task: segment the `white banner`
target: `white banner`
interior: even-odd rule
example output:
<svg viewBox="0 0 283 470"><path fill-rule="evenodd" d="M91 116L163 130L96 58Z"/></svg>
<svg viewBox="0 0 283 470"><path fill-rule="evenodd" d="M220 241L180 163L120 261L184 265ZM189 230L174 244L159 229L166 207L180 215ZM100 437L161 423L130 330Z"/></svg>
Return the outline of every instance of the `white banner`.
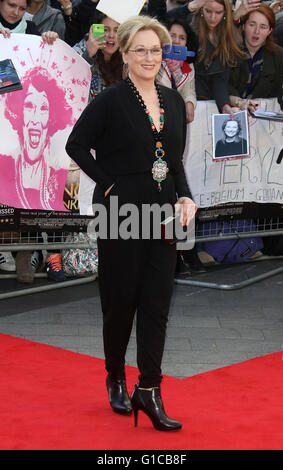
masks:
<svg viewBox="0 0 283 470"><path fill-rule="evenodd" d="M279 122L252 118L249 125L250 141L250 156L238 159L219 161L212 161L212 115L218 112L215 103L211 101L202 101L197 103L194 120L188 127L187 147L184 156L184 164L189 184L195 203L200 207L209 207L225 203L234 202L283 203L283 162L277 163L278 157L283 145L283 124ZM279 106L276 99L260 100L262 109L272 111L279 111Z"/></svg>
<svg viewBox="0 0 283 470"><path fill-rule="evenodd" d="M97 9L119 23L121 23L127 19L132 16L138 15L143 7L145 0L124 0L120 1L116 0L100 0L97 6Z"/></svg>
<svg viewBox="0 0 283 470"><path fill-rule="evenodd" d="M187 127L187 143L184 155L184 162L185 170L194 201L201 208L214 206L218 204L247 202L268 203L283 203L283 158L281 163L277 163L278 157L283 145L283 124L279 122L251 118L249 127L250 139L250 156L238 159L219 161L213 161L212 156L212 115L218 112L214 101L198 101L194 121ZM81 173L79 200L81 214L92 215L92 196L95 183L82 172ZM279 111L279 106L276 98L267 100L260 100L262 109L270 111Z"/></svg>

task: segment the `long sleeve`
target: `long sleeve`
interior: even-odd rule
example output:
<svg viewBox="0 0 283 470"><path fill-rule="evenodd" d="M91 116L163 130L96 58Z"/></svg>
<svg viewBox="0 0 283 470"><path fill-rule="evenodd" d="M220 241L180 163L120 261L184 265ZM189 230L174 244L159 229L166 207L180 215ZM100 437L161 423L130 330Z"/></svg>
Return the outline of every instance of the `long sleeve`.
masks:
<svg viewBox="0 0 283 470"><path fill-rule="evenodd" d="M224 104L230 104L229 91L229 82L230 68L222 66L222 65L218 56L208 65L206 65L206 61L212 54L214 50L214 46L208 41L207 45L206 54L203 60L195 64L195 79L197 99L205 98L215 100L216 103L220 112Z"/></svg>
<svg viewBox="0 0 283 470"><path fill-rule="evenodd" d="M229 80L229 71L228 69L223 71L223 72L211 77L211 84L212 96L213 96L219 110L220 112L225 104L230 104L229 92L228 90L229 84L228 86Z"/></svg>
<svg viewBox="0 0 283 470"><path fill-rule="evenodd" d="M68 154L88 176L101 186L105 192L114 182L113 177L107 174L101 167L91 153L91 149L96 150L98 144L101 138L107 118L107 110L102 99L99 96L87 106L73 128L66 145L66 151Z"/></svg>
<svg viewBox="0 0 283 470"><path fill-rule="evenodd" d="M96 18L97 13L96 11L97 3L92 2L92 0L83 0L78 6L74 8L71 15L64 15L64 18L66 25L65 41L71 46L73 46L80 41L89 30L91 24L96 22L95 18Z"/></svg>
<svg viewBox="0 0 283 470"><path fill-rule="evenodd" d="M193 64L190 64L191 70L188 75L183 84L182 83L178 89L177 89L182 97L185 103L190 102L193 104L194 108L196 107L197 102L196 98L195 85L195 73Z"/></svg>
<svg viewBox="0 0 283 470"><path fill-rule="evenodd" d="M239 80L240 76L239 75L241 71L241 70L239 66L235 67L231 70L231 71L229 79L229 95L232 96L241 96L241 93L239 87L240 82Z"/></svg>
<svg viewBox="0 0 283 470"><path fill-rule="evenodd" d="M192 198L192 196L188 184L185 172L182 157L176 161L173 172L174 176L175 186L178 197L182 197L186 196L187 197ZM182 150L181 155L183 155L185 148L186 144L187 128L186 117L186 113L184 101L180 99L181 104L182 126L181 138L182 144Z"/></svg>
<svg viewBox="0 0 283 470"><path fill-rule="evenodd" d="M166 0L149 0L148 2L147 9L147 13L149 16L156 17L158 20L163 22L166 18L167 10Z"/></svg>
<svg viewBox="0 0 283 470"><path fill-rule="evenodd" d="M136 97L125 82L121 81L108 87L99 93L85 109L75 125L67 142L66 149L68 154L88 176L93 179L105 192L120 176L139 174L146 174L151 176L156 146L149 121L146 116ZM165 122L162 142L165 150L166 160L170 173L174 179L177 194L182 195L189 194L182 163L182 158L186 142L186 122L185 105L182 98L177 92L166 87L160 86L164 102L165 116ZM96 158L94 159L91 153L91 149L95 150Z"/></svg>

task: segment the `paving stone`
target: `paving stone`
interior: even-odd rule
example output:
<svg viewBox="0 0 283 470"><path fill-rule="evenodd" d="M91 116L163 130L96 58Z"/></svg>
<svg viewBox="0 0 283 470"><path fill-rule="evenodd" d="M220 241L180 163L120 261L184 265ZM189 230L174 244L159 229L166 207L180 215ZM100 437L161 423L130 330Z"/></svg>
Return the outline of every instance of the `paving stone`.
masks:
<svg viewBox="0 0 283 470"><path fill-rule="evenodd" d="M283 272L241 289L231 290L214 289L200 286L175 284L169 317L163 362L163 374L181 378L188 377L283 350L283 313L282 308ZM102 331L102 314L99 295L98 281L87 284L9 299L0 300L0 333L19 337L83 354L104 359ZM235 283L280 266L282 262L271 262L269 260L246 265L223 267L193 278L199 281L207 280L220 283ZM126 364L136 367L136 336L134 323L126 358ZM5 292L19 287L15 281L1 280L0 291Z"/></svg>
<svg viewBox="0 0 283 470"><path fill-rule="evenodd" d="M282 350L282 342L257 341L255 340L242 340L228 339L230 340L222 339L215 339L218 351L225 351L230 352L234 351L238 353L239 351L244 352L254 351L259 353L259 355L275 352Z"/></svg>

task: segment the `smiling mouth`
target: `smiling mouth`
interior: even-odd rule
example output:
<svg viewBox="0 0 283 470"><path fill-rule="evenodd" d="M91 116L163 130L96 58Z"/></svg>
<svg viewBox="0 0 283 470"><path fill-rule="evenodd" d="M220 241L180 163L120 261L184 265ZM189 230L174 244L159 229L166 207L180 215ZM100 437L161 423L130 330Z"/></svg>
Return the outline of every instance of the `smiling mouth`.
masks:
<svg viewBox="0 0 283 470"><path fill-rule="evenodd" d="M29 143L31 148L35 149L39 146L41 134L41 132L37 130L29 130L28 135L29 133Z"/></svg>
<svg viewBox="0 0 283 470"><path fill-rule="evenodd" d="M106 44L107 47L114 47L115 46L115 42L113 41L107 41Z"/></svg>

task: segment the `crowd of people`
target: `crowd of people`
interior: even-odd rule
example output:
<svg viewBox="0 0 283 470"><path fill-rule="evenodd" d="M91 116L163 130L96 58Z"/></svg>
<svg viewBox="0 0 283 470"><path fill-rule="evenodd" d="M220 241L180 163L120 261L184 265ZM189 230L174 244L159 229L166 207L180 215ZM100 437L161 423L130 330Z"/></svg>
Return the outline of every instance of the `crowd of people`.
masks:
<svg viewBox="0 0 283 470"><path fill-rule="evenodd" d="M89 103L76 123L66 144L66 151L82 170L95 181L94 202L103 203L110 218L109 195L119 196L119 205L131 202L138 207L145 203L178 205L181 211L181 224L187 225L197 208L192 200L182 163L182 157L185 146L187 124L193 122L197 103L201 100L214 100L220 113L227 114L228 118L223 129L228 136L228 126L235 128L234 113L240 110L254 111L258 98L277 98L283 113L283 59L281 17L282 0L276 0L269 5L265 2L241 0L231 3L227 0L198 0L184 1L148 0L139 15L120 24L114 19L101 13L97 8L99 0L61 0L48 2L44 0L0 0L0 33L6 38L12 33L38 34L51 45L58 37L65 41L90 64L91 76ZM141 236L137 239L98 239L98 276L103 315L103 334L107 376L106 383L111 407L116 413L129 415L133 410L136 426L140 409L148 415L156 429L163 431L175 431L181 429L182 423L166 416L160 392L161 365L166 333L166 327L177 261L176 247L151 238L144 240ZM125 355L135 315L137 312L137 359L140 376L130 399L127 391L125 371ZM7 271L20 267L34 271L31 251L17 253L16 262L5 253L0 254L4 260L0 267ZM198 263L195 249L183 253L181 261L189 269L203 269ZM187 54L182 59L162 54L170 41L175 46L186 46ZM56 280L62 270L56 253L56 261L49 263L48 272ZM90 27L94 23L104 24L104 34L95 38ZM114 266L122 266L118 280ZM158 170L152 162L154 155L158 158ZM91 153L91 149L96 150L96 160Z"/></svg>

